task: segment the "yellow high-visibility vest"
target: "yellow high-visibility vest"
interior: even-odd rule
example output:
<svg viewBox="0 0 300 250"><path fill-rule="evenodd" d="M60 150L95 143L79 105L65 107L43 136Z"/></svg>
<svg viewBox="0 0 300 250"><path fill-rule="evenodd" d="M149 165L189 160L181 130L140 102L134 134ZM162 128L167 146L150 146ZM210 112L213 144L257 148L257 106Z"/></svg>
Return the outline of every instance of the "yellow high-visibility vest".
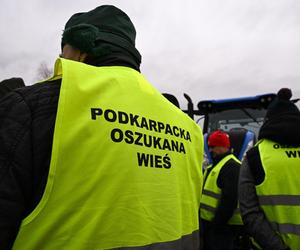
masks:
<svg viewBox="0 0 300 250"><path fill-rule="evenodd" d="M12 249L35 250L119 249L130 247L137 248L151 244L152 249L181 249L180 246L185 249L197 249L199 228L198 218L202 181L203 140L201 130L195 122L161 95L140 73L130 68L117 66L105 67L96 67L65 59L58 59L55 68L55 76L51 79L62 78L54 135L50 168L46 187L42 198L35 210L23 221Z"/></svg>
<svg viewBox="0 0 300 250"><path fill-rule="evenodd" d="M217 163L209 173L207 176L208 170L213 166L209 166L205 171L204 177L205 181L204 187L202 192L200 210L201 218L208 221L212 221L215 216L216 209L217 209L220 203L221 193L222 195L222 190L218 187L217 182L218 177L221 170L224 165L230 160L234 160L240 164L240 162L233 154L229 154ZM237 225L243 225L240 212L238 207L234 212L231 218L229 219L228 224Z"/></svg>
<svg viewBox="0 0 300 250"><path fill-rule="evenodd" d="M278 232L287 246L294 250L300 249L300 147L296 148L286 145L282 145L265 139L258 143L258 147L262 164L265 174L265 179L261 184L256 186L256 190L260 205L273 228Z"/></svg>

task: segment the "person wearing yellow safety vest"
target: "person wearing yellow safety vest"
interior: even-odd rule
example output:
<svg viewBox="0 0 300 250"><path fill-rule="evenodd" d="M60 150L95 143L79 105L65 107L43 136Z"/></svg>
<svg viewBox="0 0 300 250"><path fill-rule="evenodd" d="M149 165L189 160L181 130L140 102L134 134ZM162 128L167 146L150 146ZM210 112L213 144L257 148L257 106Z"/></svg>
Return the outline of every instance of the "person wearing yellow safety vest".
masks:
<svg viewBox="0 0 300 250"><path fill-rule="evenodd" d="M210 134L208 138L208 146L211 153L213 161L212 165L208 166L204 174L204 185L201 199L200 212L203 228L204 250L219 250L223 249L230 250L234 248L234 243L238 234L241 229L242 222L237 207L237 188L240 165L240 161L230 152L230 142L228 134L219 130Z"/></svg>
<svg viewBox="0 0 300 250"><path fill-rule="evenodd" d="M239 185L239 198L242 217L245 224L245 228L253 238L254 248L260 249L275 250L291 249L296 250L300 249L300 128L300 112L296 105L290 100L292 93L290 89L282 88L278 93L274 101L269 105L264 122L260 130L257 145L248 151L241 167Z"/></svg>
<svg viewBox="0 0 300 250"><path fill-rule="evenodd" d="M201 130L196 123L159 93L145 78L139 71L141 57L135 46L135 29L129 17L122 11L114 6L104 5L87 12L74 14L66 24L62 38L62 56L56 60L53 77L43 82L14 91L3 99L0 104L0 249L45 250L127 249L180 250L186 249L197 250L199 246L199 212L202 183L203 138Z"/></svg>

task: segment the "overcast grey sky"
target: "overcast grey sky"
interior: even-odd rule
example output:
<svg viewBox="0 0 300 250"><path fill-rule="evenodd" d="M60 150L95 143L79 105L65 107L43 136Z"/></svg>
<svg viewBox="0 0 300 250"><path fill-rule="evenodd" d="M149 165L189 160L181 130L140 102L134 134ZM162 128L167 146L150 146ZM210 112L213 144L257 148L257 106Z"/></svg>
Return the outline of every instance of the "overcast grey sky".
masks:
<svg viewBox="0 0 300 250"><path fill-rule="evenodd" d="M136 27L137 33L137 47L143 56L142 63L142 71L149 81L161 91L175 94L179 99L183 109L185 105L182 96L184 92L190 94L195 103L204 99L246 96L276 91L283 86L292 88L295 97L300 97L300 14L300 0L173 0L153 0L149 1L143 0L98 1L92 0L83 1L33 0L1 0L0 17L0 80L15 76L22 76L28 86L35 81L39 64L44 61L51 67L60 52L60 40L64 24L73 13L90 10L101 4L112 4L122 9L130 16Z"/></svg>

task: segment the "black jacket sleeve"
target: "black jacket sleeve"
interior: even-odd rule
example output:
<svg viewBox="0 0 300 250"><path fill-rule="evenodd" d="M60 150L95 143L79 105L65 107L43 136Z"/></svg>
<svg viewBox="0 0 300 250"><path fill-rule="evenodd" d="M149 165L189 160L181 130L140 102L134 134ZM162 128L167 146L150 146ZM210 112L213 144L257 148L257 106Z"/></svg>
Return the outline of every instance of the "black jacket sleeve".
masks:
<svg viewBox="0 0 300 250"><path fill-rule="evenodd" d="M10 249L18 232L21 221L33 211L43 195L48 176L52 147L53 134L60 88L60 80L56 80L48 83L38 84L19 89L12 92L0 100L0 250Z"/></svg>
<svg viewBox="0 0 300 250"><path fill-rule="evenodd" d="M223 166L219 174L217 182L218 187L222 190L221 198L220 199L220 203L216 211L215 216L212 222L213 223L218 226L226 225L228 221L232 216L234 211L237 207L238 187L238 183L240 164L235 161L231 159Z"/></svg>
<svg viewBox="0 0 300 250"><path fill-rule="evenodd" d="M31 123L31 112L21 96L18 93L14 92L9 94L0 101L0 243L1 249L11 249L13 243L24 215L26 207L31 195L32 189L31 181L32 177L31 172L24 165L25 161L27 166L31 166L32 159L31 156L31 132L29 127Z"/></svg>
<svg viewBox="0 0 300 250"><path fill-rule="evenodd" d="M257 161L257 165L250 168L248 158L250 156L252 165L254 162L250 152L247 157L243 160L240 172L239 183L239 196L240 208L242 217L246 231L247 231L263 249L270 250L278 250L289 249L283 242L279 236L272 228L270 224L266 218L263 211L260 208L258 198L256 192L255 185L261 183L264 177L263 170L261 167L261 163ZM252 173L253 168L256 176L254 177ZM254 149L252 149L252 153L255 155Z"/></svg>

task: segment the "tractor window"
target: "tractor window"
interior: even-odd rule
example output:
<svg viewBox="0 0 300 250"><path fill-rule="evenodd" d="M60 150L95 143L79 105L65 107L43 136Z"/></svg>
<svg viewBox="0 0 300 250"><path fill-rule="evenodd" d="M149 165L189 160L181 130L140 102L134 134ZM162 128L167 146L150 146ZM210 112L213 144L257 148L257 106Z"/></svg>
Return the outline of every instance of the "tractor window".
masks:
<svg viewBox="0 0 300 250"><path fill-rule="evenodd" d="M208 115L208 123L207 132L209 133L218 129L221 129L225 131L229 131L234 128L244 128L251 131L255 133L256 137L257 137L260 128L263 122L266 113L266 109L260 109L262 110L256 109L247 108L243 109L234 109L222 111L216 113L212 113Z"/></svg>

